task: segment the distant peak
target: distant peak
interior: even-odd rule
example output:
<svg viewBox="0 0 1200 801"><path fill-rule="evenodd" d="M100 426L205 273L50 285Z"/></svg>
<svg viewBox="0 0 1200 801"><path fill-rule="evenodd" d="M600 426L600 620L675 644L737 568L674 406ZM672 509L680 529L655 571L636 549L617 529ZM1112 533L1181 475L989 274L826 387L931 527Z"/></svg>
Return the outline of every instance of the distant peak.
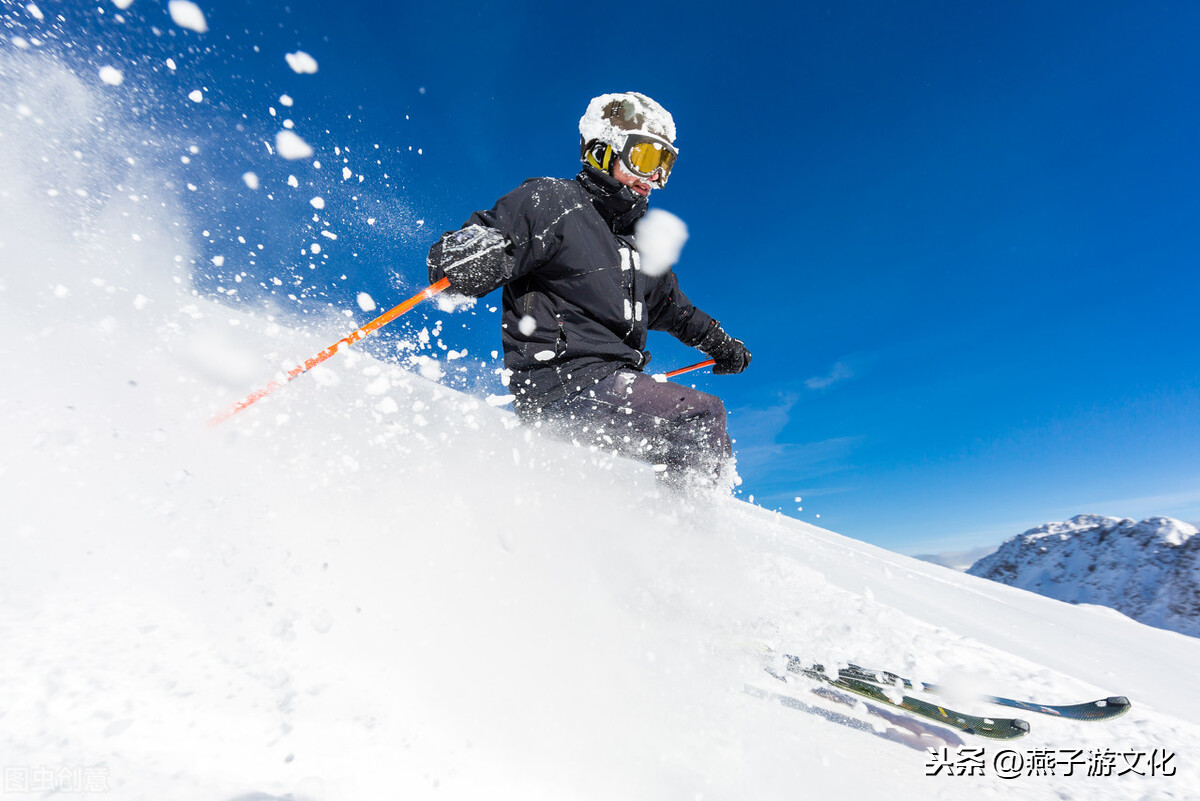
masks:
<svg viewBox="0 0 1200 801"><path fill-rule="evenodd" d="M1169 517L1156 516L1148 518L1137 524L1137 528L1154 535L1156 539L1170 546L1180 546L1187 542L1190 538L1198 533L1197 528L1191 524Z"/></svg>
<svg viewBox="0 0 1200 801"><path fill-rule="evenodd" d="M1172 547L1182 545L1198 532L1196 527L1188 523L1172 518L1161 516L1153 516L1139 522L1129 518L1122 518L1092 514L1079 514L1066 521L1047 523L1029 530L1015 539L1030 541L1053 537L1068 539L1080 534L1095 532L1117 532L1149 541L1155 541Z"/></svg>
<svg viewBox="0 0 1200 801"><path fill-rule="evenodd" d="M1069 535L1079 532L1104 528L1114 528L1124 525L1132 525L1134 520L1126 518L1121 518L1092 514L1079 514L1066 521L1046 523L1024 532L1021 537L1034 539L1057 535Z"/></svg>

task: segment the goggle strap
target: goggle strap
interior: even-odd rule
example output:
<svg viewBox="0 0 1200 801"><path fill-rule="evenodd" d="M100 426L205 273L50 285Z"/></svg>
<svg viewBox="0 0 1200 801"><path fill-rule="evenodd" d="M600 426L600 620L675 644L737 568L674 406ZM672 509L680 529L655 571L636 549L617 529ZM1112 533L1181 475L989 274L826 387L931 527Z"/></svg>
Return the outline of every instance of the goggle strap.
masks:
<svg viewBox="0 0 1200 801"><path fill-rule="evenodd" d="M609 170L612 163L613 149L610 145L600 142L596 142L586 155L587 162L592 166L606 172ZM603 146L603 152L597 157L601 150L601 146Z"/></svg>

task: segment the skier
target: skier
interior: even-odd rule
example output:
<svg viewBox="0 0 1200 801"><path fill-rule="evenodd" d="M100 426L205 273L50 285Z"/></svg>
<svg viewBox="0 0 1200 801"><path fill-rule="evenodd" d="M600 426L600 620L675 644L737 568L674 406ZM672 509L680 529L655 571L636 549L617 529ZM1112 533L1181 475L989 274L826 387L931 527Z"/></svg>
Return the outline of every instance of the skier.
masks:
<svg viewBox="0 0 1200 801"><path fill-rule="evenodd" d="M664 187L677 157L674 120L662 106L643 94L631 92L594 97L580 121L582 170L574 180L531 178L497 201L491 210L474 212L460 230L447 232L430 248L428 259L430 281L448 277L451 291L476 298L503 286L502 342L515 411L523 423L548 427L559 434L652 463L668 485L715 485L733 478L724 404L715 397L674 383L658 381L642 372L651 356L645 349L648 329L664 330L715 360L714 374L741 373L752 359L743 342L729 336L714 318L693 306L680 290L673 269L655 277L642 272L633 226L646 212L651 190Z"/></svg>

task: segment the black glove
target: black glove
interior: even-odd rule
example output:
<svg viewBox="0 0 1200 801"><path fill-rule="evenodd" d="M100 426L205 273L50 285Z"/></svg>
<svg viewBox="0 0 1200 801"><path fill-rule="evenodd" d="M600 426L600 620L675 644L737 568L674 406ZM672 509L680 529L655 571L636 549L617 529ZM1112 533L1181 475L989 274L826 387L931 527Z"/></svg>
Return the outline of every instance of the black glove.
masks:
<svg viewBox="0 0 1200 801"><path fill-rule="evenodd" d="M712 373L719 375L741 373L750 364L752 357L742 341L730 337L721 327L717 321L713 321L708 332L697 346L699 350L714 359L715 363Z"/></svg>
<svg viewBox="0 0 1200 801"><path fill-rule="evenodd" d="M495 229L476 224L456 231L446 232L430 249L427 262L431 284L437 281L444 275L450 279L450 287L454 292L479 298L510 280L515 270L515 260L510 250L511 244L505 236Z"/></svg>

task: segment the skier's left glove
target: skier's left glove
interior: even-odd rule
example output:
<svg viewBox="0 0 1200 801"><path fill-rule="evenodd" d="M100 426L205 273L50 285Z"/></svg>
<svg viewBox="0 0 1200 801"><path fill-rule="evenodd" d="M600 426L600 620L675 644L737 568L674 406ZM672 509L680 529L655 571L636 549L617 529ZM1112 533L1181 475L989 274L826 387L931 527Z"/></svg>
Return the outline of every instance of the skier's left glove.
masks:
<svg viewBox="0 0 1200 801"><path fill-rule="evenodd" d="M717 321L713 321L709 330L697 346L699 350L714 359L715 363L713 373L717 375L741 373L750 364L752 356L742 341L731 337L723 330Z"/></svg>

